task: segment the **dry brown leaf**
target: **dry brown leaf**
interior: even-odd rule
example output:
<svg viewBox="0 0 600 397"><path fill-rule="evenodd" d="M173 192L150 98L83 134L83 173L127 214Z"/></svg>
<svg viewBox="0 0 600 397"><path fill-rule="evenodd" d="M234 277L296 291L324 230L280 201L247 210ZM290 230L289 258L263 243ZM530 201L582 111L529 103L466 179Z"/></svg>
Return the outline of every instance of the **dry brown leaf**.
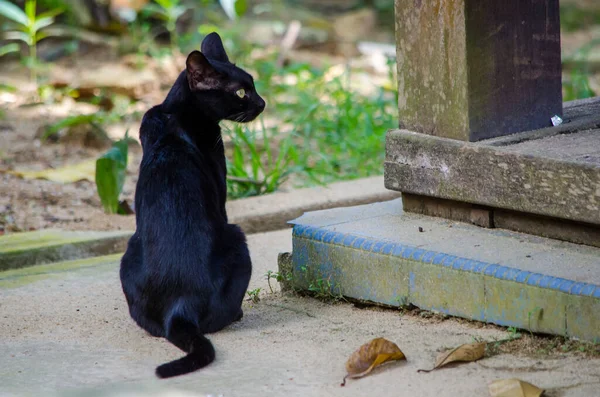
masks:
<svg viewBox="0 0 600 397"><path fill-rule="evenodd" d="M484 357L486 342L478 342L480 343L464 344L454 349L442 353L437 357L435 365L431 370L427 370L419 369L418 372L430 372L448 364L454 362L469 362L478 360Z"/></svg>
<svg viewBox="0 0 600 397"><path fill-rule="evenodd" d="M363 345L351 355L346 364L347 375L344 378L341 386L344 386L347 378L359 378L364 376L371 372L376 367L386 362L406 359L404 353L400 350L396 344L384 338L376 338Z"/></svg>
<svg viewBox="0 0 600 397"><path fill-rule="evenodd" d="M544 390L537 387L527 382L514 378L510 379L505 379L494 381L488 386L491 397L539 397L543 394Z"/></svg>

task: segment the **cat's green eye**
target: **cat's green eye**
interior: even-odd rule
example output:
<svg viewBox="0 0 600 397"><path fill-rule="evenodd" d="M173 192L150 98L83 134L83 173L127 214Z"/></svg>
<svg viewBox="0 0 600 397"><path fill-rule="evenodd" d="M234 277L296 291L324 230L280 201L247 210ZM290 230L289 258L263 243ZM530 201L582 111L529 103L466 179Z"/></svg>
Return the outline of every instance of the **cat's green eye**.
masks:
<svg viewBox="0 0 600 397"><path fill-rule="evenodd" d="M240 98L244 98L246 94L245 90L243 88L236 90L236 95Z"/></svg>

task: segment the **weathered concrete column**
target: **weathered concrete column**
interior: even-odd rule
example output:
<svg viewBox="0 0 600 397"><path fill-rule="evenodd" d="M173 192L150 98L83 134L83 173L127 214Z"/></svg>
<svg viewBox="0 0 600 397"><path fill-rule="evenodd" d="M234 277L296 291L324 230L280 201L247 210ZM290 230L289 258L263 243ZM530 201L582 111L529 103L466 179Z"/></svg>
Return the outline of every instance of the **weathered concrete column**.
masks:
<svg viewBox="0 0 600 397"><path fill-rule="evenodd" d="M475 141L550 126L552 116L562 114L559 0L395 0L400 128L433 135L467 141Z"/></svg>

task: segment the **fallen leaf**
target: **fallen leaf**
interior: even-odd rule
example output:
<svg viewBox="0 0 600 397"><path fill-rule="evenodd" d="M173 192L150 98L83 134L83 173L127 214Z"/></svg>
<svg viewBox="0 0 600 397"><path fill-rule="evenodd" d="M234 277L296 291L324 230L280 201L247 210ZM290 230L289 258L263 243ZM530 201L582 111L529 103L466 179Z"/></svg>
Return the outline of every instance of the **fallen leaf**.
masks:
<svg viewBox="0 0 600 397"><path fill-rule="evenodd" d="M77 182L83 180L94 181L96 165L96 160L92 159L76 164L54 169L47 169L39 171L1 170L1 172L17 176L26 179L43 179L63 183L63 184Z"/></svg>
<svg viewBox="0 0 600 397"><path fill-rule="evenodd" d="M505 379L494 381L488 386L491 397L539 397L543 394L544 390L537 387L527 382L514 378L510 379Z"/></svg>
<svg viewBox="0 0 600 397"><path fill-rule="evenodd" d="M437 357L435 365L431 370L427 370L419 369L418 372L430 372L448 364L454 362L469 362L478 360L483 357L485 352L486 342L479 342L481 343L464 344L454 349L442 353Z"/></svg>
<svg viewBox="0 0 600 397"><path fill-rule="evenodd" d="M346 364L347 375L344 378L341 386L344 386L347 378L359 378L364 376L371 372L376 367L386 362L406 359L404 354L395 343L389 341L384 338L376 338L363 345L351 355Z"/></svg>

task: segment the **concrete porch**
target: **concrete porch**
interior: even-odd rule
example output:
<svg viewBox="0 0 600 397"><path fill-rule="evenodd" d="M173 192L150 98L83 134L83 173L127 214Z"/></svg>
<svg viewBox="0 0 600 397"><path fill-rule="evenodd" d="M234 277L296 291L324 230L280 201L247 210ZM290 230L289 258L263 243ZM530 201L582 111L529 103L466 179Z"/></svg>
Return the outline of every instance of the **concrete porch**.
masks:
<svg viewBox="0 0 600 397"><path fill-rule="evenodd" d="M600 249L499 229L487 229L464 223L404 212L401 199L369 205L311 212L293 221L293 251L290 268L286 268L285 256L280 257L280 272L291 271L291 287L310 291L326 289L332 294L397 307L411 305L460 317L539 332L600 341Z"/></svg>

